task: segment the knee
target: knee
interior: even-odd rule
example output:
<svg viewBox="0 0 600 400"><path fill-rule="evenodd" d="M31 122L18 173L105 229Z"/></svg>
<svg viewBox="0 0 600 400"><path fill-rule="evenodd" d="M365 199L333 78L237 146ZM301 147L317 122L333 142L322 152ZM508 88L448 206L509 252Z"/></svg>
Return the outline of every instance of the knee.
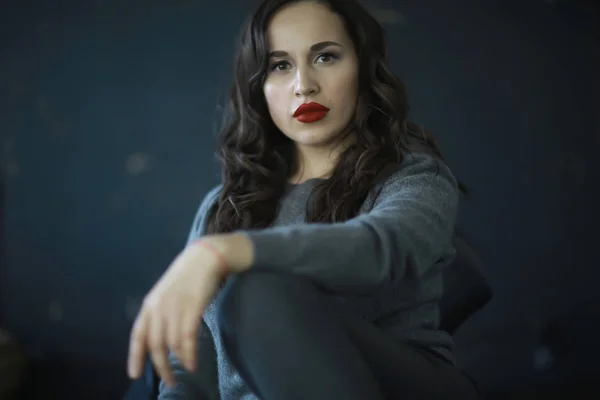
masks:
<svg viewBox="0 0 600 400"><path fill-rule="evenodd" d="M268 327L270 322L282 319L289 316L294 310L295 306L299 302L305 305L318 297L319 293L316 287L306 279L289 274L281 273L257 271L253 271L240 274L230 278L221 292L217 300L217 321L222 334L233 334Z"/></svg>

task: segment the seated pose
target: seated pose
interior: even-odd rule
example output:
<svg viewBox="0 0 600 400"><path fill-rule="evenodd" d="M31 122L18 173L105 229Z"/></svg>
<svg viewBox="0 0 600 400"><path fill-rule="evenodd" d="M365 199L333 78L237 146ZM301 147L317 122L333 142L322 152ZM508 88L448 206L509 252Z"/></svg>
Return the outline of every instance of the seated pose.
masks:
<svg viewBox="0 0 600 400"><path fill-rule="evenodd" d="M208 193L200 206L186 246L147 295L132 330L128 369L132 379L141 376L145 355L149 355L161 380L159 399L293 400L472 399L480 397L472 383L454 364L451 335L439 329L439 301L443 295L442 270L455 257L452 239L459 199L458 184L429 133L407 120L409 108L404 84L389 70L383 30L359 3L349 0L314 1L264 0L243 30L226 122L220 134L218 152L222 174L221 184Z"/></svg>

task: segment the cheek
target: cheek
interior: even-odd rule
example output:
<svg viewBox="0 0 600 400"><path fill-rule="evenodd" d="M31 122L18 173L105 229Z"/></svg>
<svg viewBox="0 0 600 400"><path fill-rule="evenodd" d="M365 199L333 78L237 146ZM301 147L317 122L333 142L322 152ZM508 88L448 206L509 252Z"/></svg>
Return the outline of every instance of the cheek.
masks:
<svg viewBox="0 0 600 400"><path fill-rule="evenodd" d="M283 113L285 109L285 103L283 94L281 90L277 88L277 86L269 83L265 83L263 90L264 94L269 110L272 120L276 121L281 118Z"/></svg>
<svg viewBox="0 0 600 400"><path fill-rule="evenodd" d="M343 108L346 113L353 113L355 107L358 94L358 75L353 71L349 71L345 73L337 75L335 80L332 80L331 92L334 94L336 101L344 105Z"/></svg>

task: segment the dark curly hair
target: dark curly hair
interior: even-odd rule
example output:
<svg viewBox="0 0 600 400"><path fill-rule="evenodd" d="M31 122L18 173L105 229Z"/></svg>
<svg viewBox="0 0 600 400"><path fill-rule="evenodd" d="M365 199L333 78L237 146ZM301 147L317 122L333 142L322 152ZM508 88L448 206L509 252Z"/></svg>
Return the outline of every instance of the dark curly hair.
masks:
<svg viewBox="0 0 600 400"><path fill-rule="evenodd" d="M293 172L295 154L293 141L280 132L270 117L263 91L269 63L268 25L276 12L284 6L301 0L264 0L243 28L235 63L235 75L224 117L224 124L217 141L217 157L221 168L222 190L209 212L206 227L207 233L224 233L240 229L265 228L272 224L278 210L278 203ZM318 2L328 5L330 9L341 17L352 40L359 60L359 95L354 117L348 128L356 135L356 141L341 154L338 163L329 178L315 185L312 195L311 208L307 204L306 222L340 222L354 217L374 184L397 170L406 152L425 152L442 160L442 156L433 137L419 126L407 121L409 107L404 84L390 70L387 63L386 43L382 27L358 2L350 0L324 0Z"/></svg>

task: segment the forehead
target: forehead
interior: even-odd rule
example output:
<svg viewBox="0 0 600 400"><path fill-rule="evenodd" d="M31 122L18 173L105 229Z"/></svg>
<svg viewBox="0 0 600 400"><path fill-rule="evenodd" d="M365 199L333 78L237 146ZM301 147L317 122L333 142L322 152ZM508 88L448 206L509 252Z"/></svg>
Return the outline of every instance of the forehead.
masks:
<svg viewBox="0 0 600 400"><path fill-rule="evenodd" d="M351 44L341 17L330 10L327 5L314 2L298 2L284 7L275 14L268 27L268 37L270 50L277 50L296 51L308 49L312 44L325 41L335 41L345 46Z"/></svg>

